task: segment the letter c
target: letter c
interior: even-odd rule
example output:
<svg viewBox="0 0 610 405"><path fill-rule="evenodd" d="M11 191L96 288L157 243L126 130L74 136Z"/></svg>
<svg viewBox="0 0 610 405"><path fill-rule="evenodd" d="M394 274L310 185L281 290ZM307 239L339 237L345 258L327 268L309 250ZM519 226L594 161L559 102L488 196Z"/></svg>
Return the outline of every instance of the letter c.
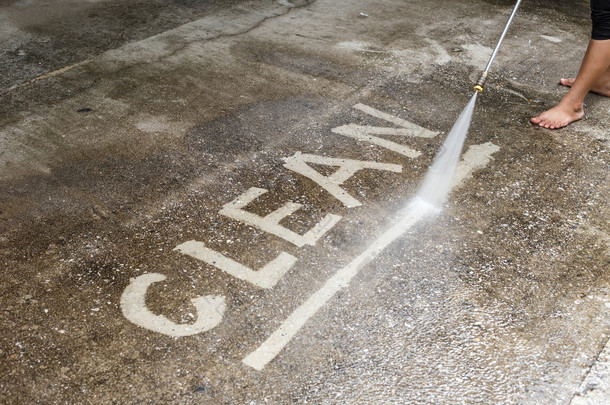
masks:
<svg viewBox="0 0 610 405"><path fill-rule="evenodd" d="M220 323L226 309L225 296L200 296L190 300L196 308L197 320L192 324L176 324L162 315L157 315L148 310L145 300L145 296L148 288L151 284L165 280L167 276L157 273L147 273L133 279L123 292L121 299L121 307L123 314L128 320L141 327L163 334L175 337L191 336L212 329Z"/></svg>

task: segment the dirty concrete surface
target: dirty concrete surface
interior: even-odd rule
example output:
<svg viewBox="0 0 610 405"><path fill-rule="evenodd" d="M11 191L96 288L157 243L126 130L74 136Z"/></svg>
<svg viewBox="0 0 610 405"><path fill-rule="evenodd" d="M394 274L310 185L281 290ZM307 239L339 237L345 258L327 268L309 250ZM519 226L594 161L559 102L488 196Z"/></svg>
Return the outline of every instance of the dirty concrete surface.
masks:
<svg viewBox="0 0 610 405"><path fill-rule="evenodd" d="M557 78L576 74L591 27L587 1L530 1L523 4L500 51L484 92L479 96L460 167L465 170L438 216L420 218L390 238L443 140L466 103L514 4L510 1L360 0L156 1L152 2L23 0L0 2L0 234L1 296L0 391L3 403L422 403L539 404L608 402L607 346L610 328L609 99L589 94L584 119L556 132L530 126L528 118L554 105L565 92ZM276 334L291 337L263 362L250 360ZM317 180L287 165L304 157L323 159L304 163L320 175ZM355 170L340 180L335 177L350 161L383 164ZM334 283L335 275L353 270L348 279ZM285 333L295 315L302 322ZM333 196L330 182L342 192Z"/></svg>

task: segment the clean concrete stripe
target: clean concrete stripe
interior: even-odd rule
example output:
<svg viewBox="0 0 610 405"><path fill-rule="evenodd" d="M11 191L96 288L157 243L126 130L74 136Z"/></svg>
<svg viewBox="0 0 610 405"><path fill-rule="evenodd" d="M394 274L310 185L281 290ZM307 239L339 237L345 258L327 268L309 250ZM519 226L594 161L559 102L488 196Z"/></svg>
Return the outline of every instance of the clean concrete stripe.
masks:
<svg viewBox="0 0 610 405"><path fill-rule="evenodd" d="M380 236L373 244L346 266L340 270L306 301L295 310L263 344L243 359L243 363L257 370L261 370L278 355L281 350L285 347L304 325L322 307L341 289L348 286L350 281L359 273L361 269L373 260L389 245L404 234L429 212L429 207L415 204L409 207L406 212L396 224ZM488 143L471 147L459 164L452 184L455 186L460 184L476 170L487 164L491 159L491 155L499 149L496 145ZM478 153L472 153L473 147Z"/></svg>

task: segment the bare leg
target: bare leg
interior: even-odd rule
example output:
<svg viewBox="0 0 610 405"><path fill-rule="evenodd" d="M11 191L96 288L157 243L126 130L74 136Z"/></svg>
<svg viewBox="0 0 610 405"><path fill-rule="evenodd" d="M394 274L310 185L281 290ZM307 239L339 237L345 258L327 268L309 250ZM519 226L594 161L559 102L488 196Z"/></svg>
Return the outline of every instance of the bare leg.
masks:
<svg viewBox="0 0 610 405"><path fill-rule="evenodd" d="M554 129L560 128L580 119L584 116L583 103L586 94L593 89L598 82L603 78L610 67L610 40L595 40L591 39L579 71L577 77L571 85L570 89L557 106L531 119L531 122L545 128Z"/></svg>

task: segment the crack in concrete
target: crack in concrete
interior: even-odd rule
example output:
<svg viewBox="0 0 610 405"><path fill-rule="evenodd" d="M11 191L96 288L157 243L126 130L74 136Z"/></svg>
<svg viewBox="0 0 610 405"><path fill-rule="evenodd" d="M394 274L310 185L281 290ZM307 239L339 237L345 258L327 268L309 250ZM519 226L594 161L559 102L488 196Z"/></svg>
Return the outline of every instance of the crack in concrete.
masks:
<svg viewBox="0 0 610 405"><path fill-rule="evenodd" d="M295 4L284 1L278 1L279 5L283 6L284 11L279 13L271 12L270 16L241 6L237 6L232 10L241 10L258 14L263 14L262 18L251 26L243 30L233 33L221 33L205 38L197 39L184 43L183 45L173 49L170 54L161 55L155 60L146 60L141 62L137 62L120 68L111 73L114 75L119 74L135 67L156 62L173 57L185 50L186 48L194 43L203 42L211 42L221 38L229 38L247 34L258 28L269 20L284 16L288 14L293 10L309 6L315 2L315 0L305 0L300 4ZM61 75L66 72L78 67L89 65L105 54L109 53L130 45L164 35L187 25L197 23L200 19L138 41L126 44L119 48L106 51L96 57L72 64L68 66L44 74L32 79L16 84L9 88L5 89L0 89L0 94L2 95L31 84ZM102 79L98 78L84 90L89 89Z"/></svg>
<svg viewBox="0 0 610 405"><path fill-rule="evenodd" d="M573 404L575 400L581 399L586 400L587 393L596 389L599 386L594 385L589 389L589 384L585 385L590 376L595 368L601 360L601 356L604 351L607 350L608 346L610 343L610 338L608 338L605 344L597 354L594 360L583 377L577 391L574 394L570 400L569 405Z"/></svg>

